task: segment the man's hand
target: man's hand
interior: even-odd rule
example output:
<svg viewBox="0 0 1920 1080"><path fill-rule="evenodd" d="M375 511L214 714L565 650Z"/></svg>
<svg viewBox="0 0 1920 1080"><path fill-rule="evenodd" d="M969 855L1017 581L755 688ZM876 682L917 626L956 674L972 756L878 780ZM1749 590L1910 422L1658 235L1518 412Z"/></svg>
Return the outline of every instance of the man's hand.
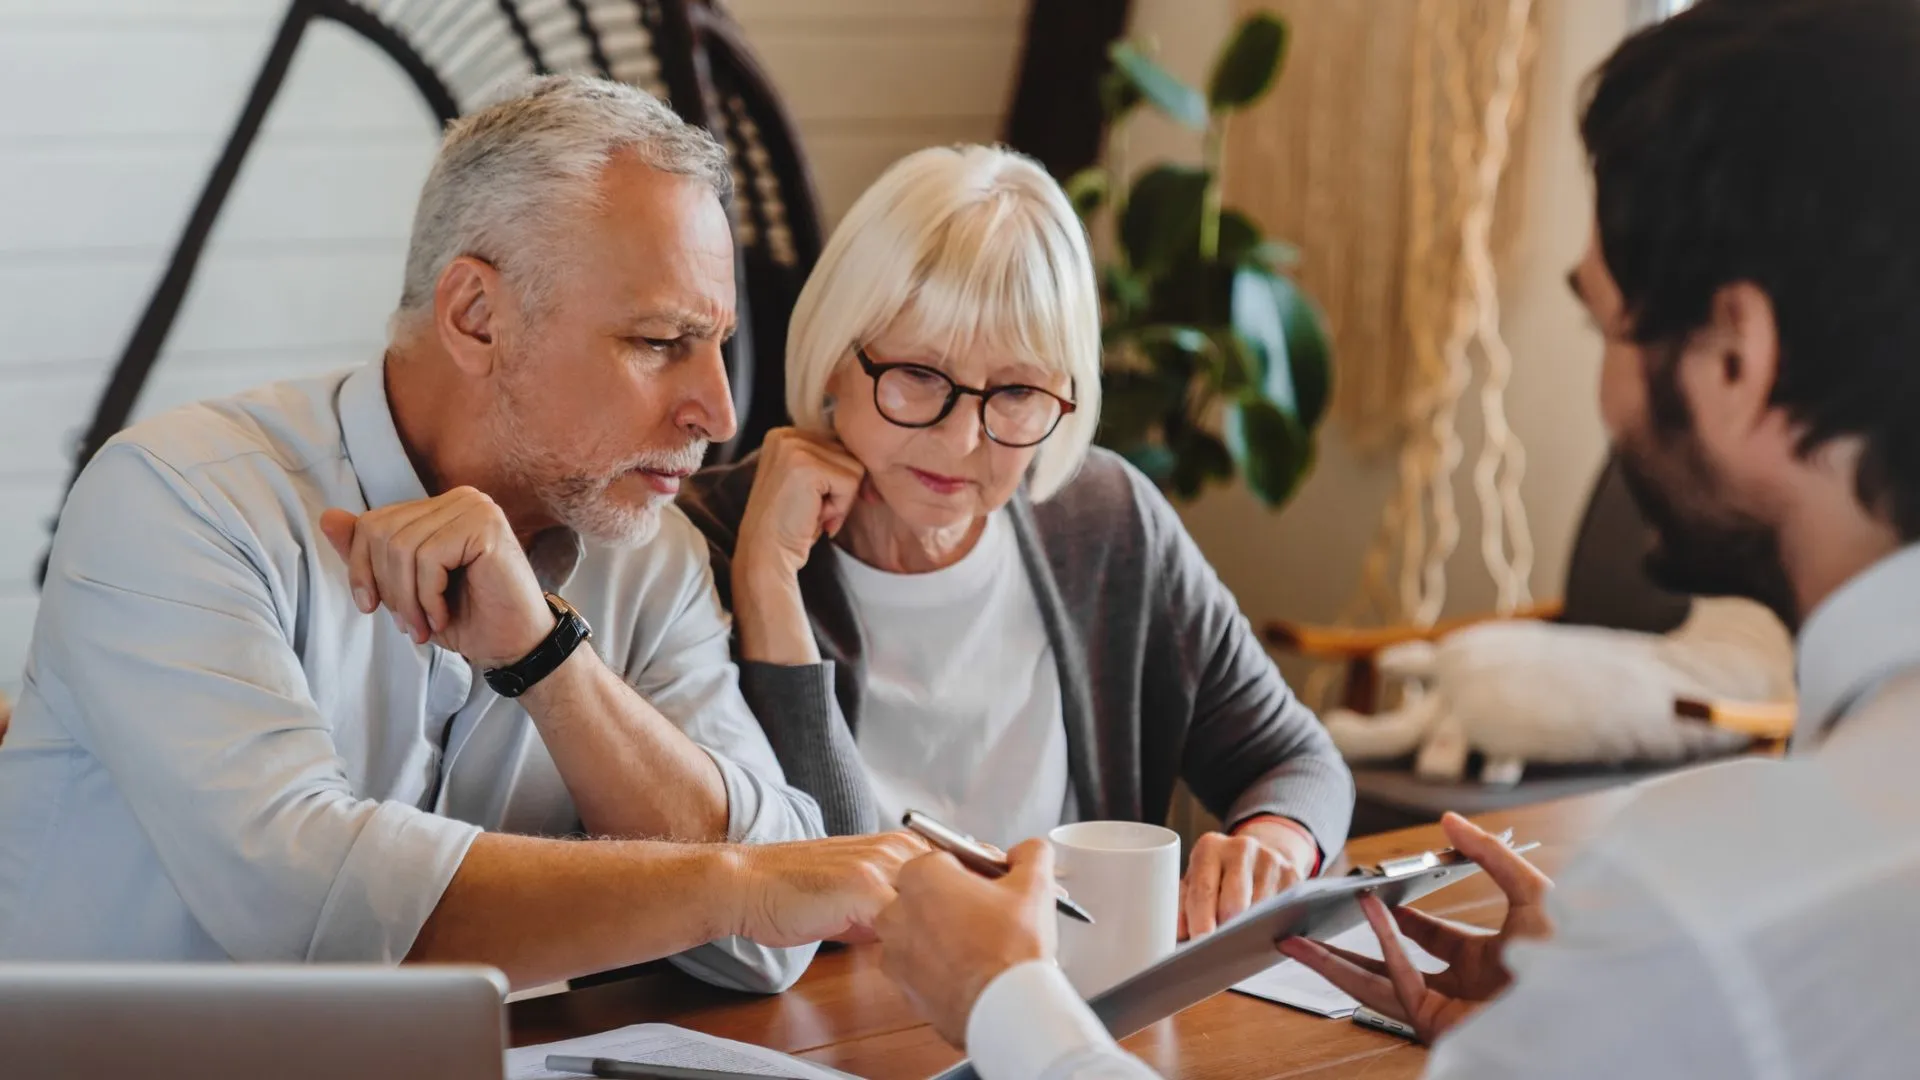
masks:
<svg viewBox="0 0 1920 1080"><path fill-rule="evenodd" d="M321 528L347 565L356 606L369 615L383 605L417 644L434 643L457 652L482 668L505 667L522 660L552 631L555 621L524 553L503 512L485 493L463 486L428 499L387 506L359 515L333 508L320 517Z"/></svg>
<svg viewBox="0 0 1920 1080"><path fill-rule="evenodd" d="M1206 833L1196 840L1182 884L1178 939L1202 937L1256 904L1292 886L1311 873L1318 852L1314 841L1304 828L1271 815L1251 820L1230 834Z"/></svg>
<svg viewBox="0 0 1920 1080"><path fill-rule="evenodd" d="M733 923L736 934L767 947L791 947L827 939L857 938L895 898L895 881L904 865L929 850L925 842L912 833L896 832L739 848L741 885L731 892L740 905Z"/></svg>
<svg viewBox="0 0 1920 1080"><path fill-rule="evenodd" d="M770 431L762 447L731 565L735 620L743 659L785 665L818 663L818 652L796 580L820 535L837 536L860 494L866 469L832 438L787 427Z"/></svg>
<svg viewBox="0 0 1920 1080"><path fill-rule="evenodd" d="M882 968L901 985L942 1036L955 1046L963 1046L967 1021L980 994L1001 973L1025 961L1053 958L1056 948L1055 884L1052 847L1043 839L1031 839L1009 853L1011 873L994 881L964 869L952 856L942 853L915 860L900 874L897 900L881 914L875 928L883 946Z"/></svg>
<svg viewBox="0 0 1920 1080"><path fill-rule="evenodd" d="M1509 908L1500 931L1489 932L1440 919L1411 908L1389 909L1373 895L1362 898L1361 907L1380 942L1384 960L1377 961L1300 937L1279 943L1281 953L1302 963L1368 1007L1413 1025L1421 1040L1430 1043L1507 986L1512 980L1503 958L1510 941L1551 937L1552 926L1544 905L1552 880L1497 838L1456 814L1448 813L1441 824L1452 846L1483 868L1507 896ZM1398 939L1401 932L1449 967L1440 974L1425 977L1412 963Z"/></svg>

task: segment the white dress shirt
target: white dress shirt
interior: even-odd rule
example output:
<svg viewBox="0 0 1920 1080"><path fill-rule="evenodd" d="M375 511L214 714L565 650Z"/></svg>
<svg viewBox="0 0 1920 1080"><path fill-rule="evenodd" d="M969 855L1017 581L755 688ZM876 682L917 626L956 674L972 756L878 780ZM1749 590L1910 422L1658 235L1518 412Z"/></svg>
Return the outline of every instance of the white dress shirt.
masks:
<svg viewBox="0 0 1920 1080"><path fill-rule="evenodd" d="M457 653L413 643L388 616L356 610L343 564L317 526L324 509L362 510L427 497L392 421L380 363L345 374L279 385L165 414L121 434L93 460L74 489L61 520L13 727L0 750L0 959L400 961L481 829L558 836L581 828L566 786L525 709L494 694ZM564 595L594 626L592 645L614 670L715 759L729 795L729 839L753 844L823 835L813 800L785 785L779 764L739 692L703 539L678 510L667 508L658 538L631 551L583 545L571 532L548 532L529 555L544 586ZM812 949L768 950L736 939L688 953L677 962L705 978L748 989L778 989L803 972Z"/></svg>
<svg viewBox="0 0 1920 1080"><path fill-rule="evenodd" d="M849 593L868 638L866 705L856 738L860 755L885 824L898 823L907 809L918 810L1003 849L1060 825L1071 807L1067 741L1058 669L1033 589L1005 510L990 514L973 549L952 565L930 573L900 574L877 570L835 547Z"/></svg>
<svg viewBox="0 0 1920 1080"><path fill-rule="evenodd" d="M1549 942L1516 944L1508 953L1515 985L1436 1045L1425 1074L1433 1080L1524 1078L1906 1077L1920 1061L1920 1028L1910 1016L1920 993L1920 929L1911 910L1920 886L1920 558L1917 545L1885 559L1838 590L1806 621L1799 643L1801 716L1792 760L1743 759L1649 782L1561 876L1549 901L1558 931ZM969 1044L983 1080L1087 1080L1152 1076L1145 1065L1113 1045L1057 973L1036 962L1004 973L983 992L968 1023Z"/></svg>

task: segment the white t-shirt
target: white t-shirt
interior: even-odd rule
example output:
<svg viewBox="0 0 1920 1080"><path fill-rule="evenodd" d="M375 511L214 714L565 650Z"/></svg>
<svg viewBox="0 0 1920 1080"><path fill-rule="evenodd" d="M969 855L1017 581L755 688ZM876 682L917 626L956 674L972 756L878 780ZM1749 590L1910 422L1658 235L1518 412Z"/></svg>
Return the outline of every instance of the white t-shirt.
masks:
<svg viewBox="0 0 1920 1080"><path fill-rule="evenodd" d="M952 566L926 574L896 574L878 570L836 548L850 595L864 625L868 665L867 698L856 741L884 823L895 824L908 808L923 811L984 841L1004 847L1044 833L1068 818L1071 793L1059 679L1053 651L1010 523L1004 510L991 514L974 549Z"/></svg>

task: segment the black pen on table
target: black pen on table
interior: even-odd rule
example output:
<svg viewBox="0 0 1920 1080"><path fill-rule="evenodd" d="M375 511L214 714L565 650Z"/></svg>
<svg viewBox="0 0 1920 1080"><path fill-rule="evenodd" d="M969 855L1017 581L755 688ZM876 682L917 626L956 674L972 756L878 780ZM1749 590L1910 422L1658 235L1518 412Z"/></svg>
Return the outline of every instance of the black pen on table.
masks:
<svg viewBox="0 0 1920 1080"><path fill-rule="evenodd" d="M614 1080L781 1080L771 1075L634 1062L616 1059L565 1055L548 1055L545 1060L545 1069L554 1072L572 1073Z"/></svg>
<svg viewBox="0 0 1920 1080"><path fill-rule="evenodd" d="M998 856L970 836L959 832L919 811L908 810L902 818L903 827L922 837L938 849L952 855L965 867L989 878L1003 877L1011 870L1004 857ZM1061 914L1090 925L1095 922L1091 915L1062 892L1056 896L1056 908Z"/></svg>

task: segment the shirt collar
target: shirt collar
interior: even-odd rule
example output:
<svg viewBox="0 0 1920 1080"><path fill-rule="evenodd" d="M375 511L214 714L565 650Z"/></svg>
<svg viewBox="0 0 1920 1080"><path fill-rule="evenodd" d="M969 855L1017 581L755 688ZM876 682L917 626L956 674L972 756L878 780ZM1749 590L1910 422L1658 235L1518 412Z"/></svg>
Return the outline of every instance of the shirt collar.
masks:
<svg viewBox="0 0 1920 1080"><path fill-rule="evenodd" d="M337 406L346 452L362 490L368 510L429 497L401 441L395 425L385 385L385 360L356 369L347 377L339 393Z"/></svg>
<svg viewBox="0 0 1920 1080"><path fill-rule="evenodd" d="M340 391L337 408L346 450L369 510L430 497L398 435L385 387L385 360L356 369L347 377ZM542 589L556 592L567 586L585 553L584 541L574 530L555 527L536 536L527 555Z"/></svg>
<svg viewBox="0 0 1920 1080"><path fill-rule="evenodd" d="M1912 617L1920 597L1920 543L1903 548L1850 579L1817 607L1803 625L1798 644L1798 674L1801 715L1794 741L1814 739L1883 680L1902 669L1920 664L1920 621Z"/></svg>
<svg viewBox="0 0 1920 1080"><path fill-rule="evenodd" d="M536 535L526 553L537 580L544 591L558 593L567 586L585 554L584 539L571 529L556 527Z"/></svg>

